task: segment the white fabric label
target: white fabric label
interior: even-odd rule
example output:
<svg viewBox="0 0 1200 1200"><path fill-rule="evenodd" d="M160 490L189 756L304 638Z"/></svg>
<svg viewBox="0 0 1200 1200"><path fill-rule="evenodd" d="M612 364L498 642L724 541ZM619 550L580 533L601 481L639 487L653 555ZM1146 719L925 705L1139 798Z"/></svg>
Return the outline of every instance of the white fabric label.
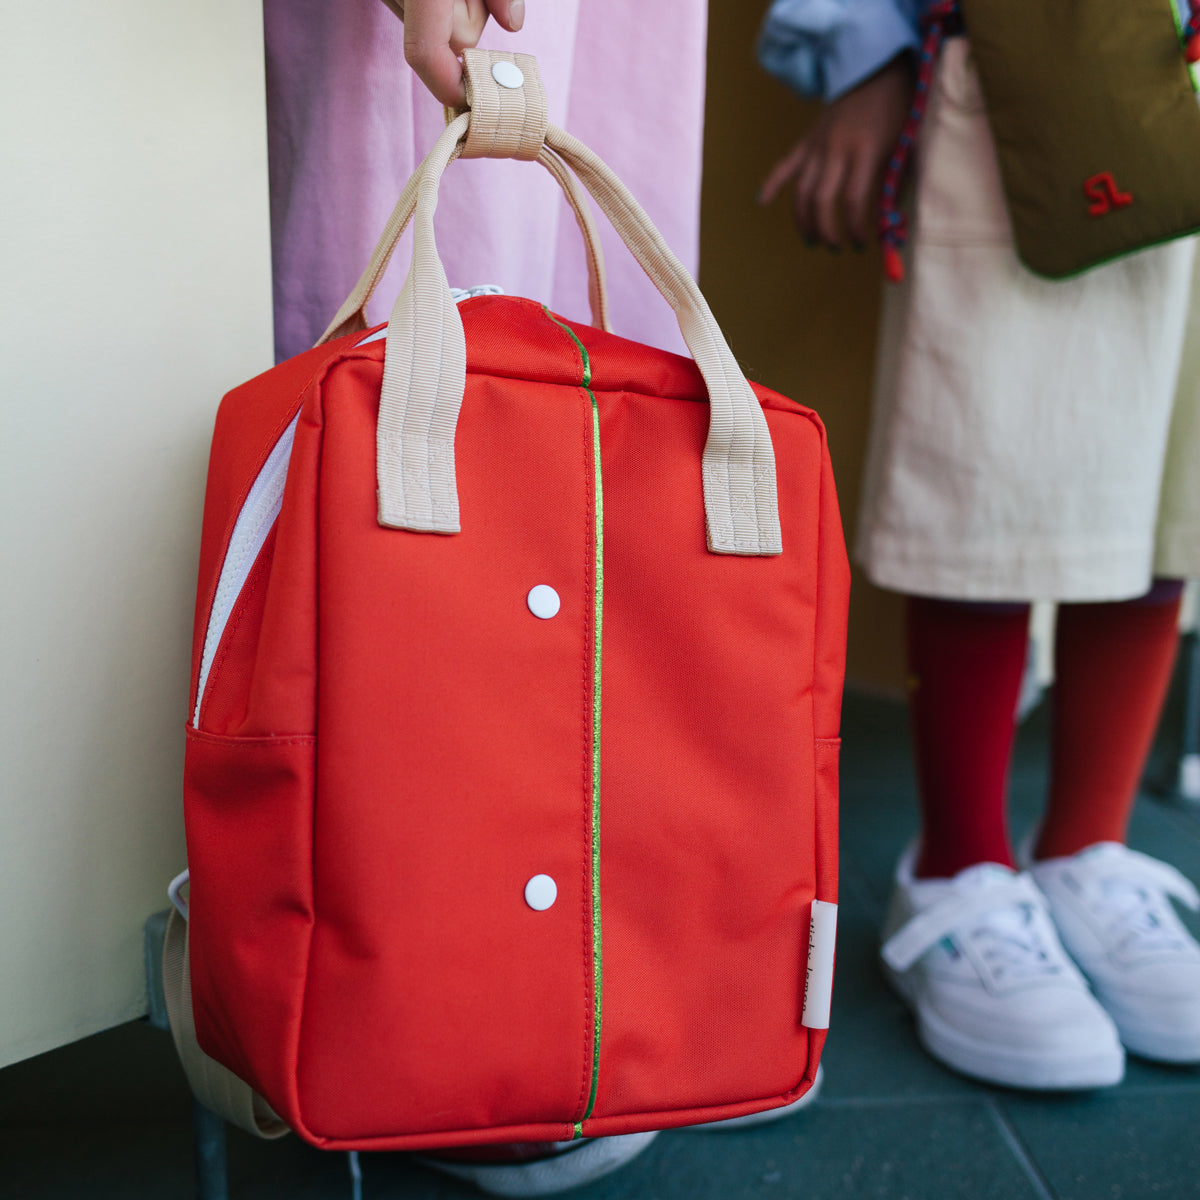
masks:
<svg viewBox="0 0 1200 1200"><path fill-rule="evenodd" d="M802 1018L802 1026L815 1029L827 1029L829 1024L833 979L838 904L815 900L811 904L810 937Z"/></svg>

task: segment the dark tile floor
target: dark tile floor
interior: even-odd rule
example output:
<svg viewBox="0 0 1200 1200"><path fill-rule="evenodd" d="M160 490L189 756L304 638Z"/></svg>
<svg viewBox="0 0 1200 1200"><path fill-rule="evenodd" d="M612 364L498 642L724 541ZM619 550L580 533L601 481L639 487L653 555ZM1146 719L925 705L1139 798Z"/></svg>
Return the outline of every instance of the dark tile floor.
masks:
<svg viewBox="0 0 1200 1200"><path fill-rule="evenodd" d="M1034 1096L975 1085L939 1067L918 1049L907 1013L883 983L876 965L876 938L894 858L913 829L915 812L902 707L891 702L849 697L844 718L842 873L838 974L823 1096L811 1109L784 1122L747 1132L667 1133L624 1171L577 1193L579 1200L957 1200L1185 1200L1200 1197L1200 1069L1172 1069L1134 1061L1122 1086L1099 1094ZM167 1035L137 1022L0 1071L0 1197L4 1200L161 1200L192 1195L189 1102ZM262 1144L233 1131L228 1138L232 1200L313 1200L351 1195L345 1156L316 1152L294 1139ZM1200 812L1143 796L1135 816L1131 842L1200 879ZM398 1155L363 1156L364 1200L447 1200L476 1194ZM1014 823L1018 835L1035 820L1042 788L1047 718L1037 711L1022 730L1014 771Z"/></svg>

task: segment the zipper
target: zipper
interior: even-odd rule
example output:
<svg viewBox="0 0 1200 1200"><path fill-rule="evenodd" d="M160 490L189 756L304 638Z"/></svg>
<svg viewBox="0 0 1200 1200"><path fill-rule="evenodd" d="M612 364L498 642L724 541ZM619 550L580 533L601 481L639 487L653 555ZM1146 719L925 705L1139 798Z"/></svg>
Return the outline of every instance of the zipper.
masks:
<svg viewBox="0 0 1200 1200"><path fill-rule="evenodd" d="M193 726L197 727L210 671L222 637L237 601L258 556L281 511L283 492L299 414L296 414L276 443L254 482L237 518L224 559L205 634L193 715Z"/></svg>
<svg viewBox="0 0 1200 1200"><path fill-rule="evenodd" d="M276 443L254 482L239 515L227 549L206 631L193 713L193 726L197 727L210 671L223 634L238 598L261 549L281 510L283 491L298 419L298 412ZM451 289L453 298L458 302L478 296L503 294L502 289L494 285L482 285L468 289ZM387 337L387 325L355 344L361 346Z"/></svg>

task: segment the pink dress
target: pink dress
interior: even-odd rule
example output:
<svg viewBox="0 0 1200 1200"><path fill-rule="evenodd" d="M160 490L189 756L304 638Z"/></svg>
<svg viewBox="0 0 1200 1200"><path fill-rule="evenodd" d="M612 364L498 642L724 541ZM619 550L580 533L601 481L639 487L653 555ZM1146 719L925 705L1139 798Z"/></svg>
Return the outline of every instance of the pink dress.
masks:
<svg viewBox="0 0 1200 1200"><path fill-rule="evenodd" d="M443 128L443 110L404 63L402 23L378 0L265 0L265 18L277 357L290 357L313 344L355 282L407 178ZM697 264L706 23L706 0L529 0L524 30L514 36L490 23L480 45L535 54L549 97L551 119L594 149L631 188L676 254L694 274ZM452 164L443 180L436 220L439 246L451 287L497 284L507 292L540 300L567 318L588 321L585 258L575 221L551 177L536 163L478 160ZM613 329L623 336L683 351L673 314L598 212L606 258ZM385 320L410 259L407 235L368 312L372 323Z"/></svg>

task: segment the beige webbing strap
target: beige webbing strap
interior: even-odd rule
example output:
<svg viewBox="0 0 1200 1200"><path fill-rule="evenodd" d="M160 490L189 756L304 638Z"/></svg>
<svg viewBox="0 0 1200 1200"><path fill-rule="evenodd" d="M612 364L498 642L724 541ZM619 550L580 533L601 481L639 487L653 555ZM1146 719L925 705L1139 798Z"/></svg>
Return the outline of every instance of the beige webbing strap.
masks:
<svg viewBox="0 0 1200 1200"><path fill-rule="evenodd" d="M413 216L419 183L428 167L432 151L412 175L402 192L377 243L370 260L350 295L340 308L317 344L367 328L365 309L387 267L395 248ZM589 302L593 325L611 333L603 255L599 236L586 194L578 181L557 156L542 146L539 139L536 158L552 174L563 190L583 237L587 257ZM478 56L501 61L516 59L526 60L526 73L540 84L535 65L529 57L469 51L464 56L475 56L475 75L485 65ZM522 138L515 139L518 149L532 140L530 115L521 107ZM449 161L460 156L469 157L470 131L476 121L473 117L466 139L456 147ZM532 128L544 131L546 125L544 91L538 116L532 120ZM448 113L451 126L465 114ZM481 89L467 73L472 93ZM501 103L493 98L488 101L498 111ZM494 90L504 92L512 89L502 89L492 80ZM489 135L489 140L499 143L498 136Z"/></svg>
<svg viewBox="0 0 1200 1200"><path fill-rule="evenodd" d="M544 145L537 159L556 178L569 201L585 244L588 266L588 297L593 326L612 333L607 297L607 285L603 253L597 228L583 190L578 180L554 152Z"/></svg>
<svg viewBox="0 0 1200 1200"><path fill-rule="evenodd" d="M536 159L544 142L549 119L547 99L535 59L529 55L469 48L462 52L464 85L468 108L472 118L462 152L464 158L489 157L519 159L529 161Z"/></svg>
<svg viewBox="0 0 1200 1200"><path fill-rule="evenodd" d="M551 124L546 141L576 173L677 316L680 330L705 380L710 400L710 427L703 458L703 478L709 550L741 555L776 555L782 551L773 447L763 411L695 282L673 254L632 194L595 154L575 138Z"/></svg>
<svg viewBox="0 0 1200 1200"><path fill-rule="evenodd" d="M439 181L448 163L462 152L459 141L477 117L471 112L452 120L408 187L388 227L398 239L410 206L414 217L414 259L389 321L377 436L379 522L387 527L452 534L460 529L454 457L454 436L465 383L465 343L461 319L451 297L435 244L433 224ZM681 331L707 384L710 403L710 430L703 457L702 479L709 550L713 552L756 556L782 553L774 456L764 414L695 283L674 256L630 193L592 151L557 127L546 124L546 142L536 155L561 181L575 172L677 314ZM538 105L499 98L493 120L505 120L505 104L521 124L521 131L506 139L491 127L480 132L481 142L495 152L516 145L527 158L534 153L531 129L542 129ZM338 330L360 310L359 291L369 294L387 259L378 254L330 330ZM498 62L513 62L516 56L470 55L468 70L472 94L492 90L478 81ZM521 56L522 88L537 71L528 56Z"/></svg>
<svg viewBox="0 0 1200 1200"><path fill-rule="evenodd" d="M320 345L344 335L368 328L365 310L381 279L400 239L412 218L416 200L417 186L425 166L424 161L407 183L379 239L369 262L352 291L316 344ZM611 332L604 258L598 231L584 191L578 180L552 151L544 147L537 160L550 172L560 185L572 210L584 241L587 258L589 307L593 326Z"/></svg>
<svg viewBox="0 0 1200 1200"><path fill-rule="evenodd" d="M171 910L164 940L163 966L164 987L171 1030L179 1056L192 1091L199 1102L218 1115L257 1137L271 1140L291 1132L260 1095L233 1073L204 1053L197 1043L193 1014L188 955L188 924L177 910Z"/></svg>
<svg viewBox="0 0 1200 1200"><path fill-rule="evenodd" d="M397 244L412 217L416 202L417 188L428 164L428 155L408 180L388 220L369 261L352 291L340 308L316 344L320 345L349 333L360 331L368 327L365 312L366 307L386 269Z"/></svg>
<svg viewBox="0 0 1200 1200"><path fill-rule="evenodd" d="M465 385L466 352L463 326L436 249L433 225L439 181L471 119L466 113L447 126L428 157L417 187L412 265L389 318L377 429L378 522L385 527L450 534L459 532L459 507L454 465L454 437Z"/></svg>

